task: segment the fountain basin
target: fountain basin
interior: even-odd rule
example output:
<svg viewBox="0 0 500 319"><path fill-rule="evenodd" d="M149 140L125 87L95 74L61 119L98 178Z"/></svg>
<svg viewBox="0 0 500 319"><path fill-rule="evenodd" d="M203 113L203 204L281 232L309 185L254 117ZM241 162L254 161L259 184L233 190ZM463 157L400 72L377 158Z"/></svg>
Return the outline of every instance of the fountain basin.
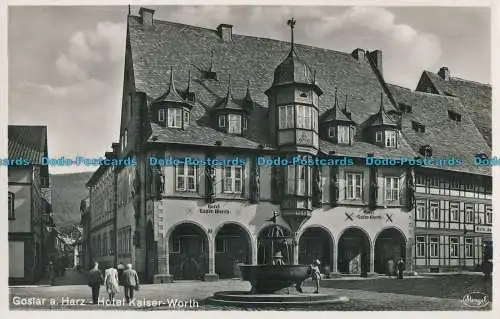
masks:
<svg viewBox="0 0 500 319"><path fill-rule="evenodd" d="M309 266L303 265L272 265L267 264L263 265L239 265L240 268L242 279L251 283L252 287L251 293L256 294L288 293L301 292L301 285L303 281L309 277Z"/></svg>

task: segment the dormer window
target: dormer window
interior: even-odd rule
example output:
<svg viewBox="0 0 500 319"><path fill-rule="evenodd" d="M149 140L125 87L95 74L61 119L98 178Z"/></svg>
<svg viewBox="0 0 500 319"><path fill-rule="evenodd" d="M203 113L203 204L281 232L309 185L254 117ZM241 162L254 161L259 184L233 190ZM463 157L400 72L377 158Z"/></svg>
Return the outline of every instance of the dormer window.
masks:
<svg viewBox="0 0 500 319"><path fill-rule="evenodd" d="M459 113L452 111L449 110L448 113L448 117L452 120L457 122L461 122L461 115Z"/></svg>
<svg viewBox="0 0 500 319"><path fill-rule="evenodd" d="M401 110L405 113L411 113L412 111L412 107L409 105L402 103L400 103L399 106Z"/></svg>
<svg viewBox="0 0 500 319"><path fill-rule="evenodd" d="M338 127L338 143L341 144L350 144L350 126L340 125Z"/></svg>
<svg viewBox="0 0 500 319"><path fill-rule="evenodd" d="M182 128L182 109L176 108L169 108L168 111L168 127L178 128Z"/></svg>
<svg viewBox="0 0 500 319"><path fill-rule="evenodd" d="M219 115L218 120L218 124L219 128L225 128L226 126L226 116L224 115Z"/></svg>
<svg viewBox="0 0 500 319"><path fill-rule="evenodd" d="M412 121L412 127L415 132L425 133L425 127L424 125L414 121Z"/></svg>
<svg viewBox="0 0 500 319"><path fill-rule="evenodd" d="M385 134L385 146L391 148L396 148L397 146L397 132L395 131L386 131Z"/></svg>
<svg viewBox="0 0 500 319"><path fill-rule="evenodd" d="M336 136L336 127L334 126L330 126L328 129L328 137L333 138Z"/></svg>
<svg viewBox="0 0 500 319"><path fill-rule="evenodd" d="M160 122L164 122L165 120L165 109L159 109L158 112L158 121Z"/></svg>
<svg viewBox="0 0 500 319"><path fill-rule="evenodd" d="M228 117L228 133L237 134L241 134L241 115L233 114L229 114Z"/></svg>

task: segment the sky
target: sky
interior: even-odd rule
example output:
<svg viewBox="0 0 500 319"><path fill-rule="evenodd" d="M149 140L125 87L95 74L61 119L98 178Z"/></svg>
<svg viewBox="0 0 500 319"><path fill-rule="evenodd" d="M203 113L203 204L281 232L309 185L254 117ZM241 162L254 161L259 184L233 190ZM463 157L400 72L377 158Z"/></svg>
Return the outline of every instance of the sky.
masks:
<svg viewBox="0 0 500 319"><path fill-rule="evenodd" d="M9 124L26 125L48 125L48 154L52 158L82 156L92 158L103 156L118 139L119 132L124 64L127 6L50 7L8 7ZM155 12L154 18L215 29L219 23L233 24L233 33L289 41L290 32L285 22L292 16L296 19L295 42L345 52L360 48L371 50L380 49L383 53L383 70L385 81L414 89L423 70L437 71L442 66L447 66L452 76L485 83L491 83L490 24L490 12L488 8L392 7L359 7L331 6L327 7L199 6L150 6ZM50 166L51 173L63 173L93 171L96 167L75 166L67 167ZM138 7L132 6L132 14L138 15Z"/></svg>

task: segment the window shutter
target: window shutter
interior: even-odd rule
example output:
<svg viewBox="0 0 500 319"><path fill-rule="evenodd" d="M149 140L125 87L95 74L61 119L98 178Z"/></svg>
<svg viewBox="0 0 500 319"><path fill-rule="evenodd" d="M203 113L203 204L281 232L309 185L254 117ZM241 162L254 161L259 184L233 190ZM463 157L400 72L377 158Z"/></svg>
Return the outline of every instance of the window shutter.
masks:
<svg viewBox="0 0 500 319"><path fill-rule="evenodd" d="M246 168L245 166L241 166L241 195L244 196L245 194L246 176Z"/></svg>

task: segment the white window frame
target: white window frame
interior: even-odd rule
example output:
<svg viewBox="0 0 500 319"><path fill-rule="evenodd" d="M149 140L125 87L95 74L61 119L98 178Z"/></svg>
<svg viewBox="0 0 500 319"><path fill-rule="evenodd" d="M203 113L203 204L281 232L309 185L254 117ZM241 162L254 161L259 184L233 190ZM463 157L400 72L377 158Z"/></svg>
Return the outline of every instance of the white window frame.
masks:
<svg viewBox="0 0 500 319"><path fill-rule="evenodd" d="M439 256L439 236L433 236L429 238L429 257L434 258L440 257Z"/></svg>
<svg viewBox="0 0 500 319"><path fill-rule="evenodd" d="M387 130L389 131L385 131L385 146L391 148L396 148L397 146L397 132L392 130Z"/></svg>
<svg viewBox="0 0 500 319"><path fill-rule="evenodd" d="M218 118L218 124L220 128L225 128L226 126L226 115L219 115Z"/></svg>
<svg viewBox="0 0 500 319"><path fill-rule="evenodd" d="M297 165L297 171L298 175L296 181L297 179L297 193L298 195L302 195L306 194L306 190L307 184L306 182L308 177L307 171L307 167L303 165Z"/></svg>
<svg viewBox="0 0 500 319"><path fill-rule="evenodd" d="M222 169L222 179L223 193L232 194L240 194L243 192L244 174L244 166L224 166ZM239 173L239 177L236 176L238 172Z"/></svg>
<svg viewBox="0 0 500 319"><path fill-rule="evenodd" d="M338 125L338 143L343 144L349 144L350 142L350 127L345 125Z"/></svg>
<svg viewBox="0 0 500 319"><path fill-rule="evenodd" d="M466 236L465 241L465 257L468 258L473 258L474 256L474 247L473 238L467 238Z"/></svg>
<svg viewBox="0 0 500 319"><path fill-rule="evenodd" d="M228 131L226 132L233 134L241 134L242 128L242 116L238 114L228 114Z"/></svg>
<svg viewBox="0 0 500 319"><path fill-rule="evenodd" d="M311 129L313 125L312 124L312 108L308 106L304 105L297 105L296 108L296 127L299 128Z"/></svg>
<svg viewBox="0 0 500 319"><path fill-rule="evenodd" d="M449 238L450 244L450 258L458 258L459 256L459 238L457 237L451 237Z"/></svg>
<svg viewBox="0 0 500 319"><path fill-rule="evenodd" d="M288 165L287 168L287 193L290 194L295 194L296 184L295 185L296 179L296 170L294 165Z"/></svg>
<svg viewBox="0 0 500 319"><path fill-rule="evenodd" d="M398 201L399 199L399 191L400 193L399 184L399 177L391 176L386 176L384 180L384 184L385 192L384 191L386 201Z"/></svg>
<svg viewBox="0 0 500 319"><path fill-rule="evenodd" d="M379 131L377 131L376 134L376 141L377 143L381 143L383 140L383 132Z"/></svg>
<svg viewBox="0 0 500 319"><path fill-rule="evenodd" d="M450 203L450 221L453 222L459 222L460 220L460 209L459 204L455 203Z"/></svg>
<svg viewBox="0 0 500 319"><path fill-rule="evenodd" d="M440 215L439 202L430 202L429 208L430 212L430 219L435 221L439 221L440 219Z"/></svg>
<svg viewBox="0 0 500 319"><path fill-rule="evenodd" d="M167 126L171 128L182 128L182 109L180 108L168 108L168 122Z"/></svg>
<svg viewBox="0 0 500 319"><path fill-rule="evenodd" d="M197 165L180 164L175 167L176 185L176 191L183 192L196 192L197 188Z"/></svg>
<svg viewBox="0 0 500 319"><path fill-rule="evenodd" d="M490 207L486 207L485 212L485 224L490 225L492 225L492 208Z"/></svg>
<svg viewBox="0 0 500 319"><path fill-rule="evenodd" d="M8 219L11 220L15 220L15 194L12 192L8 192Z"/></svg>
<svg viewBox="0 0 500 319"><path fill-rule="evenodd" d="M316 109L313 108L311 109L312 113L312 128L316 133L318 129L318 113Z"/></svg>
<svg viewBox="0 0 500 319"><path fill-rule="evenodd" d="M165 120L165 109L162 108L158 110L158 121L160 122L164 122Z"/></svg>
<svg viewBox="0 0 500 319"><path fill-rule="evenodd" d="M333 138L336 136L336 132L337 128L336 126L329 126L328 129L328 137Z"/></svg>
<svg viewBox="0 0 500 319"><path fill-rule="evenodd" d="M416 208L417 216L416 216L418 220L427 220L427 215L426 206L424 201L417 201L416 204Z"/></svg>
<svg viewBox="0 0 500 319"><path fill-rule="evenodd" d="M474 210L472 206L466 206L465 209L465 223L474 223Z"/></svg>
<svg viewBox="0 0 500 319"><path fill-rule="evenodd" d="M415 239L416 247L416 257L426 257L426 238L423 236L416 236L416 241Z"/></svg>
<svg viewBox="0 0 500 319"><path fill-rule="evenodd" d="M248 130L248 119L249 118L245 117L243 119L243 129L244 131Z"/></svg>
<svg viewBox="0 0 500 319"><path fill-rule="evenodd" d="M279 129L283 129L294 128L295 120L295 115L294 113L295 109L293 105L283 105L285 106L280 106L278 110L279 112L278 116L279 120Z"/></svg>
<svg viewBox="0 0 500 319"><path fill-rule="evenodd" d="M352 172L349 172L345 173L345 181L346 185L345 192L345 198L349 200L361 200L363 196L363 175L362 173ZM359 196L358 194L359 191Z"/></svg>

